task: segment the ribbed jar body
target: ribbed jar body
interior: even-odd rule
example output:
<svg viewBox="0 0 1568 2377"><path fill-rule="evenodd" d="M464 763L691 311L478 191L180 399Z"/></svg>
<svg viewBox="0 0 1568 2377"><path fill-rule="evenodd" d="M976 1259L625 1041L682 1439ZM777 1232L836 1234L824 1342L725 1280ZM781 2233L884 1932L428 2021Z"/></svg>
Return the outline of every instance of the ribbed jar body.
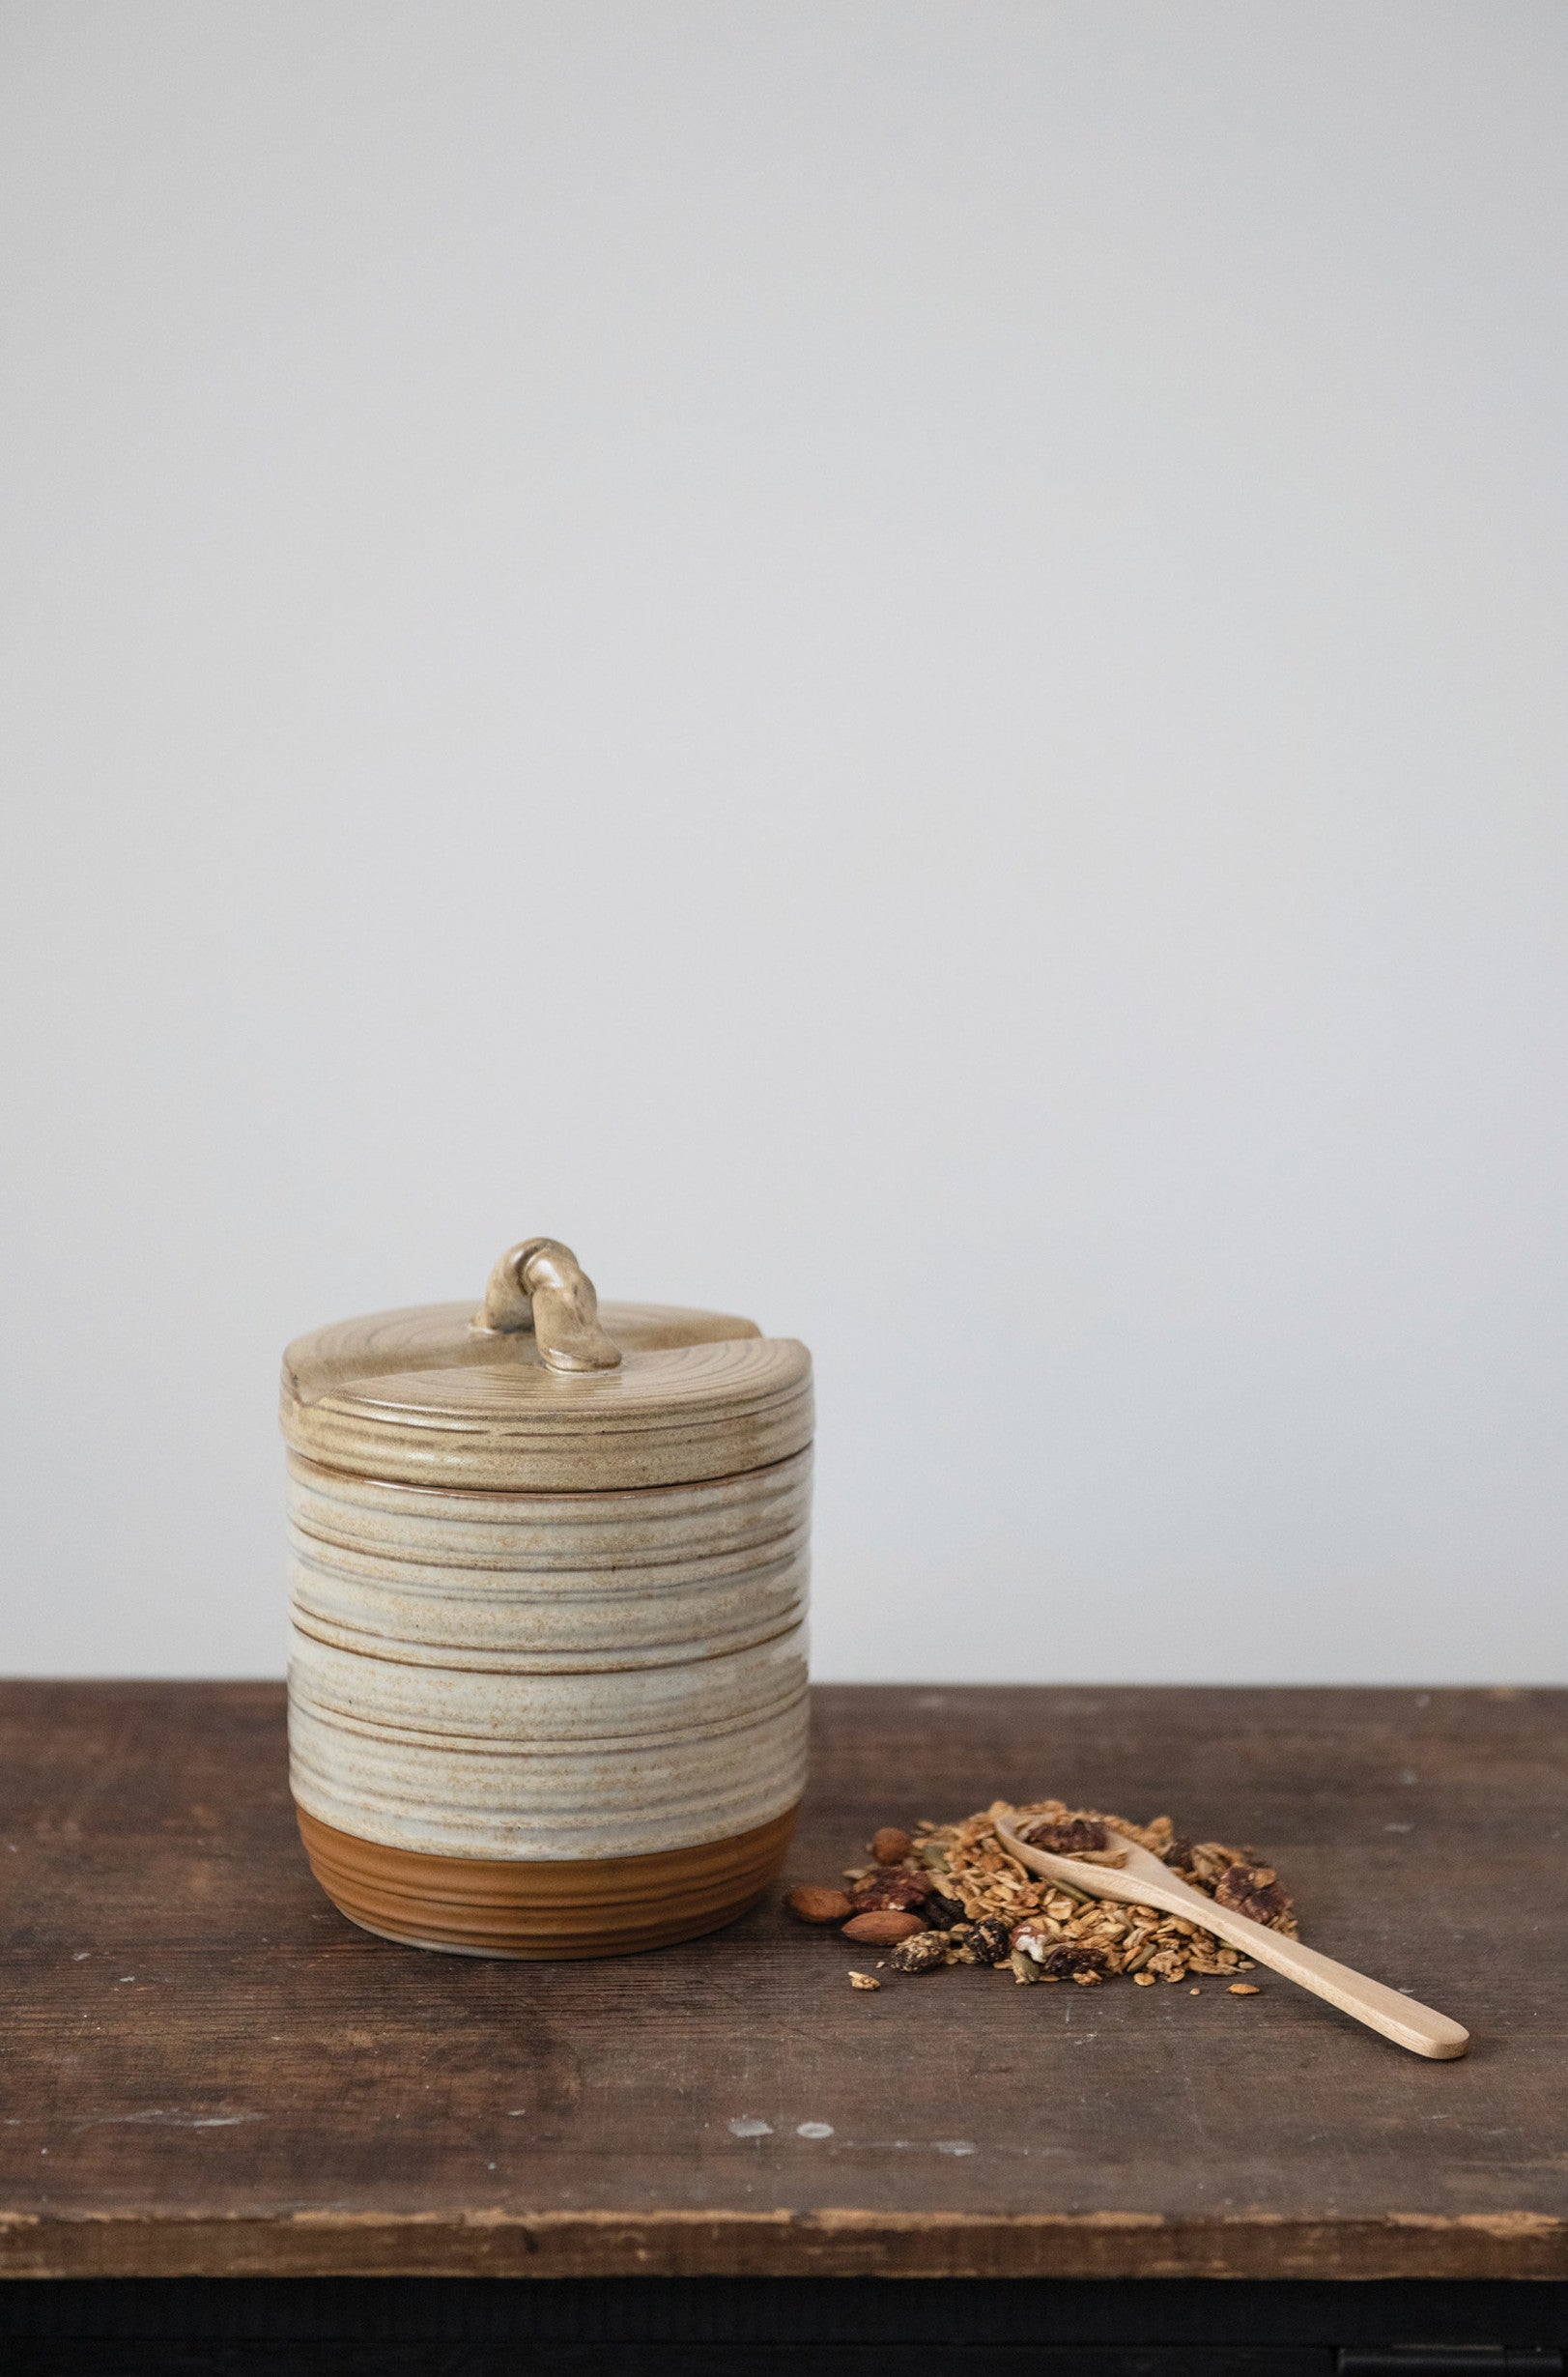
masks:
<svg viewBox="0 0 1568 2377"><path fill-rule="evenodd" d="M456 1858L540 1861L636 1857L747 1835L795 1807L806 1780L810 1447L766 1467L701 1482L596 1492L499 1492L375 1481L289 1454L293 1642L290 1683L291 1783L300 1808L334 1830L392 1848Z"/></svg>

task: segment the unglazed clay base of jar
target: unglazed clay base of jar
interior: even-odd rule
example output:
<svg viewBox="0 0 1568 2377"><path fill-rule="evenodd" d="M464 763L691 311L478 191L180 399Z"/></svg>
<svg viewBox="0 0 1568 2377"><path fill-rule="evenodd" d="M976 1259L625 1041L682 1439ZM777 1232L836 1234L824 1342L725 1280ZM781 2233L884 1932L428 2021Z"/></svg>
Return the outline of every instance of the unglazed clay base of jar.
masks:
<svg viewBox="0 0 1568 2377"><path fill-rule="evenodd" d="M747 1912L781 1872L797 1816L794 1808L755 1830L727 1840L638 1857L527 1862L442 1857L372 1844L325 1825L300 1807L299 1826L316 1877L341 1912L361 1928L404 1945L521 1960L586 1959L666 1946L709 1933Z"/></svg>
<svg viewBox="0 0 1568 2377"><path fill-rule="evenodd" d="M412 1944L485 1955L582 1957L652 1947L725 1924L753 1903L781 1868L806 1774L806 1642L812 1417L810 1355L733 1317L630 1304L604 1307L559 1243L534 1241L502 1258L477 1319L467 1304L416 1308L328 1328L288 1349L281 1417L288 1441L294 1646L290 1671L291 1778L313 1871L343 1912L365 1928Z"/></svg>

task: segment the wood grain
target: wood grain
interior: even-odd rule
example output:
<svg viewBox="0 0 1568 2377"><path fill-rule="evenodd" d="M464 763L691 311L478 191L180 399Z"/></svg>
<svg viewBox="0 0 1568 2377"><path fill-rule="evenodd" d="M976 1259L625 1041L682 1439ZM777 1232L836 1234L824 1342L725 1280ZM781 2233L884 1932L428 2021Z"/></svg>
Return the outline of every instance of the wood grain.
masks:
<svg viewBox="0 0 1568 2377"><path fill-rule="evenodd" d="M1564 1693L832 1688L816 1694L816 1766L784 1881L831 1879L878 1824L1053 1793L1266 1849L1297 1897L1306 1939L1453 2011L1475 2042L1463 2063L1418 2062L1283 1983L1244 2001L1217 1990L1033 1988L964 1969L851 1992L845 1942L791 1924L775 1896L711 1939L607 1964L532 1964L415 1955L351 1928L320 1897L293 1828L279 1686L16 1683L0 1686L0 1855L7 2012L0 2066L0 2269L13 2276L351 2273L1543 2278L1568 2277L1568 2145L1560 1823L1568 1747Z"/></svg>

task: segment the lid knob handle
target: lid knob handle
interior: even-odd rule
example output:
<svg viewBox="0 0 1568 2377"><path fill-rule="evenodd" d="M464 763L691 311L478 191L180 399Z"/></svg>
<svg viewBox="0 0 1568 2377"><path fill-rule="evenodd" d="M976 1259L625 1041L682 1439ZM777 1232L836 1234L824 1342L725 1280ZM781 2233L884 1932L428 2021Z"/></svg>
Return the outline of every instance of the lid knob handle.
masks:
<svg viewBox="0 0 1568 2377"><path fill-rule="evenodd" d="M487 1282L483 1303L472 1323L472 1328L497 1333L533 1331L543 1363L556 1372L568 1374L612 1369L620 1365L621 1356L598 1325L596 1290L568 1246L551 1238L536 1238L512 1246L496 1264Z"/></svg>

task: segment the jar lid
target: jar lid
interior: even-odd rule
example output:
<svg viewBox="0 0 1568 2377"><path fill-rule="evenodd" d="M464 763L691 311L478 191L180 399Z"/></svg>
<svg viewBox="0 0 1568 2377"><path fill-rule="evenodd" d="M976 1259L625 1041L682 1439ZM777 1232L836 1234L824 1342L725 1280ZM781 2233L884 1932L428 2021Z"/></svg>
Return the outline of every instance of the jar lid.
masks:
<svg viewBox="0 0 1568 2377"><path fill-rule="evenodd" d="M333 1324L295 1340L284 1354L280 1422L291 1451L317 1465L391 1482L494 1491L610 1491L637 1486L694 1483L767 1466L802 1450L813 1432L810 1352L796 1340L764 1338L754 1322L734 1316L661 1305L598 1302L592 1284L561 1242L538 1238L512 1247L495 1267L477 1313L469 1303L408 1307Z"/></svg>

